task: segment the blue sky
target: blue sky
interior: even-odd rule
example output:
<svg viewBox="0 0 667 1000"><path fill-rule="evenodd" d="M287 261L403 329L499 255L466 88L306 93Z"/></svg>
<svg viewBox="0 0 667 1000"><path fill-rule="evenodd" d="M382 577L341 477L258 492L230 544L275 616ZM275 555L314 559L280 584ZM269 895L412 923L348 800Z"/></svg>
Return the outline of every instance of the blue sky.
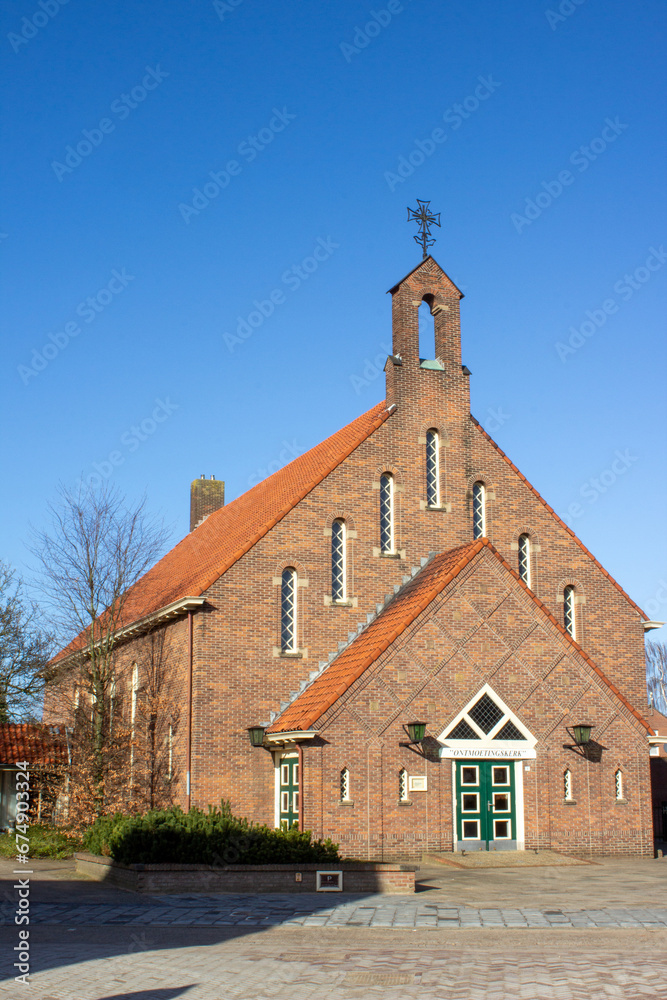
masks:
<svg viewBox="0 0 667 1000"><path fill-rule="evenodd" d="M31 563L24 547L30 522L40 525L58 483L107 472L132 501L144 492L180 538L188 529L189 482L203 472L226 481L229 500L296 453L301 453L381 399L385 385L373 363L390 345L389 287L419 261L405 207L426 198L443 217L433 255L463 290L463 359L471 370L472 412L632 596L656 618L667 618L667 559L663 527L665 483L665 290L666 286L664 8L660 2L441 2L421 0L324 5L258 0L79 4L29 0L4 7L0 43L4 48L5 203L0 220L5 329L2 373L3 433L0 555L25 571ZM238 334L258 301L266 314L245 339ZM310 274L300 266L318 245L322 259Z"/></svg>

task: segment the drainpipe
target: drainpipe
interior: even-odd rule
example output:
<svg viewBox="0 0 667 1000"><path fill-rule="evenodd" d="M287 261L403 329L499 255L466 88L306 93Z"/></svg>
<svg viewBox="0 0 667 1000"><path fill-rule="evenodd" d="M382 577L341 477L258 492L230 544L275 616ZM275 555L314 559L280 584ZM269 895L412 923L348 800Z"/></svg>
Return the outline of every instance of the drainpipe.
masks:
<svg viewBox="0 0 667 1000"><path fill-rule="evenodd" d="M299 830L303 831L303 748L301 742L297 743L298 757L298 772L299 776L298 789L299 800L298 819Z"/></svg>
<svg viewBox="0 0 667 1000"><path fill-rule="evenodd" d="M191 748L192 726L192 700L193 678L193 612L188 610L188 681L187 704L186 747L186 811L189 812L191 804Z"/></svg>

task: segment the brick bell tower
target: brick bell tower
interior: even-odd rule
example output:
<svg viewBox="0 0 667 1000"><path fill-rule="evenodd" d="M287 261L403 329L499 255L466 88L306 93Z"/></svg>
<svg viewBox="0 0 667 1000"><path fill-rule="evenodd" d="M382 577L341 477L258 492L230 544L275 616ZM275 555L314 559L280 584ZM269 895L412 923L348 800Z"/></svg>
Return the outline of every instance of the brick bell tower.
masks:
<svg viewBox="0 0 667 1000"><path fill-rule="evenodd" d="M419 406L420 402L446 408L460 416L469 414L469 375L461 364L460 306L463 294L442 269L432 256L428 255L410 272L388 291L392 296L392 336L393 352L385 364L387 404ZM435 345L435 359L424 359L419 357L419 308L425 301L434 319Z"/></svg>

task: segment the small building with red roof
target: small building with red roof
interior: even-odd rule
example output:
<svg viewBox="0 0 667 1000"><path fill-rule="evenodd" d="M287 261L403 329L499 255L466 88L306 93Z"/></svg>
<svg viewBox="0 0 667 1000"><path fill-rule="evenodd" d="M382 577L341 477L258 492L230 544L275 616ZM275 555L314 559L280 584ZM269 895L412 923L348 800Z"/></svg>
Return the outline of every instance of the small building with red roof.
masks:
<svg viewBox="0 0 667 1000"><path fill-rule="evenodd" d="M186 808L229 801L234 812L269 825L295 824L338 842L345 856L383 860L418 858L423 851L555 849L571 853L653 854L650 748L656 742L646 697L644 631L654 625L470 414L469 371L462 363L459 312L462 293L430 255L391 289L393 347L385 367L387 397L348 425L233 501L224 504L224 488L193 483L192 529L128 594L119 631L119 676L139 678L138 642L146 631L164 631L178 689L180 710L169 726L169 759L174 798ZM418 311L424 302L433 318L434 358L420 358ZM57 657L65 663L83 642L81 636ZM60 710L55 694L46 701L46 718Z"/></svg>

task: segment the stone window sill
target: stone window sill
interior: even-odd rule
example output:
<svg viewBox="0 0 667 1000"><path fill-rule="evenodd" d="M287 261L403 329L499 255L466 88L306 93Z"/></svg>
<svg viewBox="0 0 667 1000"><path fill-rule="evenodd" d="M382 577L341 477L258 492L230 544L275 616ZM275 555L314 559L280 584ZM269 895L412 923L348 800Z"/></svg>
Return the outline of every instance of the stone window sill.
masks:
<svg viewBox="0 0 667 1000"><path fill-rule="evenodd" d="M401 552L380 552L379 557L383 559L401 559Z"/></svg>
<svg viewBox="0 0 667 1000"><path fill-rule="evenodd" d="M624 798L619 798L621 799L616 798L618 799L615 799L615 804L620 805L626 805L628 804L628 800Z"/></svg>
<svg viewBox="0 0 667 1000"><path fill-rule="evenodd" d="M412 806L412 803L413 804L411 800L399 800L398 805L401 807Z"/></svg>
<svg viewBox="0 0 667 1000"><path fill-rule="evenodd" d="M563 803L566 805L575 805L577 804L577 800L571 799L563 799Z"/></svg>
<svg viewBox="0 0 667 1000"><path fill-rule="evenodd" d="M344 807L354 807L354 801L352 800L342 800L340 801L339 802L339 806Z"/></svg>
<svg viewBox="0 0 667 1000"><path fill-rule="evenodd" d="M278 654L280 658L291 658L298 659L303 658L304 653L300 650L292 651L288 651L280 650Z"/></svg>

